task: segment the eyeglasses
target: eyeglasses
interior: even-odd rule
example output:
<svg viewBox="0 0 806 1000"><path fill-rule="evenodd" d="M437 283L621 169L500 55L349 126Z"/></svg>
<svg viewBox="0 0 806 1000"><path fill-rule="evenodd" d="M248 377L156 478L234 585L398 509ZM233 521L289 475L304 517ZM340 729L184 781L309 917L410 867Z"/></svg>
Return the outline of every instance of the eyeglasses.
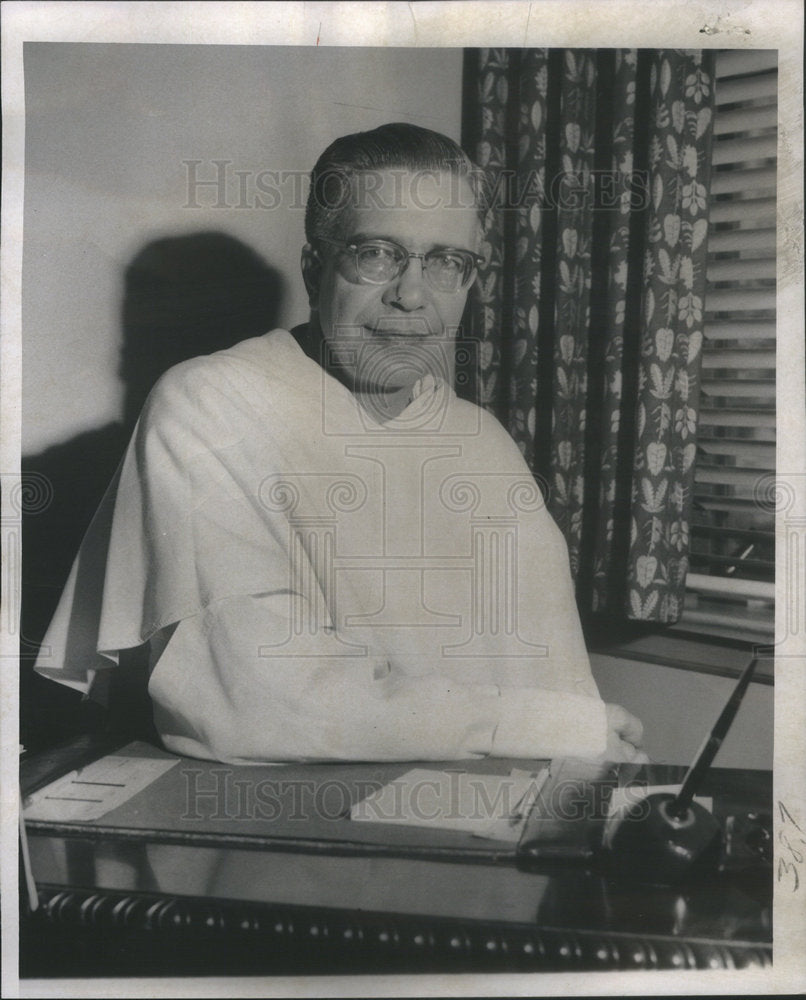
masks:
<svg viewBox="0 0 806 1000"><path fill-rule="evenodd" d="M410 252L400 245L390 240L374 239L349 243L317 236L318 241L332 245L349 252L353 255L357 274L362 281L373 284L384 284L394 280L405 271L411 258L421 259L425 277L434 289L447 293L456 293L469 285L475 268L484 262L484 258L467 250L448 248L432 250L424 254Z"/></svg>

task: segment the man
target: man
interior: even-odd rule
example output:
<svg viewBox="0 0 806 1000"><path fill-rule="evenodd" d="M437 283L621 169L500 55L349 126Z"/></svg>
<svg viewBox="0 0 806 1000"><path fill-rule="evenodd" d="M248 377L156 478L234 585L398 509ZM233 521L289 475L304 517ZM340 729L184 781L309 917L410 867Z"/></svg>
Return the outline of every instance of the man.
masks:
<svg viewBox="0 0 806 1000"><path fill-rule="evenodd" d="M478 172L452 140L416 126L394 124L337 140L320 158L312 174L302 266L311 308L310 323L289 333L279 330L173 368L158 384L145 407L125 460L82 546L36 669L84 691L102 681L121 650L148 644L154 722L166 747L179 753L225 761L454 759L489 755L535 757L569 754L635 759L641 724L621 708L603 705L591 675L574 602L565 545L515 444L493 418L452 393L454 338L477 266L483 201Z"/></svg>

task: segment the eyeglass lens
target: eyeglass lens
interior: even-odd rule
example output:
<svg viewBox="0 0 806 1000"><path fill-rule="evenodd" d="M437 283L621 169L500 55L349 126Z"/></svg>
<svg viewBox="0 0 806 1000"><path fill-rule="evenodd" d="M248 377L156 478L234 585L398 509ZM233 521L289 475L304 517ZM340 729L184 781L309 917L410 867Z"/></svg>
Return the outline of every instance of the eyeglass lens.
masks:
<svg viewBox="0 0 806 1000"><path fill-rule="evenodd" d="M405 250L390 244L373 243L357 246L356 251L356 264L360 278L375 283L384 283L398 277L406 267L409 257ZM423 259L424 272L431 284L439 290L451 292L456 291L467 282L473 267L473 259L457 252L430 251Z"/></svg>

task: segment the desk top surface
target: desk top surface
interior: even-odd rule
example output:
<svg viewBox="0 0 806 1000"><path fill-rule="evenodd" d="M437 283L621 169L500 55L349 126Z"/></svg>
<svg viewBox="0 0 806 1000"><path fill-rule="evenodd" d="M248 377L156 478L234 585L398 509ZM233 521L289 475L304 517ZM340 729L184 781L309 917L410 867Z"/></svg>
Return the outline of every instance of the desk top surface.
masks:
<svg viewBox="0 0 806 1000"><path fill-rule="evenodd" d="M468 835L442 830L436 840L398 828L330 819L331 836L274 837L251 824L251 838L227 835L227 820L201 824L200 836L166 817L164 794L175 795L182 779L178 772L163 787L162 807L146 789L118 812L117 822L105 817L96 824L30 824L30 850L34 877L39 885L118 893L145 893L174 897L315 908L328 911L396 914L499 925L565 929L612 934L672 937L714 941L766 943L771 941L772 872L769 865L745 864L669 888L624 884L590 862L547 861L522 871L511 847L467 847ZM713 795L715 815L723 819L769 812L771 804L771 776L768 772L716 770L710 774L705 794ZM269 770L271 779L345 780L394 777L412 765L291 766ZM631 771L631 781L664 784L682 780L683 767L655 766ZM41 783L43 770L34 763L24 769L23 784ZM365 827L356 843L353 828L345 842L344 825ZM195 761L180 764L204 770L217 766ZM480 763L507 769L512 762Z"/></svg>

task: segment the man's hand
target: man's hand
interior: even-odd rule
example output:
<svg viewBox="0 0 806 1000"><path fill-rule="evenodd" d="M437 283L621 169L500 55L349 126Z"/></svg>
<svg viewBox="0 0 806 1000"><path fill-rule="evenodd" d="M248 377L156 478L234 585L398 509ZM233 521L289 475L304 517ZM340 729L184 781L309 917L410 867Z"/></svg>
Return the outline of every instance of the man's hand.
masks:
<svg viewBox="0 0 806 1000"><path fill-rule="evenodd" d="M613 704L606 704L607 731L607 748L603 756L606 760L616 762L648 763L648 756L641 749L643 741L643 726L641 722L619 705Z"/></svg>

